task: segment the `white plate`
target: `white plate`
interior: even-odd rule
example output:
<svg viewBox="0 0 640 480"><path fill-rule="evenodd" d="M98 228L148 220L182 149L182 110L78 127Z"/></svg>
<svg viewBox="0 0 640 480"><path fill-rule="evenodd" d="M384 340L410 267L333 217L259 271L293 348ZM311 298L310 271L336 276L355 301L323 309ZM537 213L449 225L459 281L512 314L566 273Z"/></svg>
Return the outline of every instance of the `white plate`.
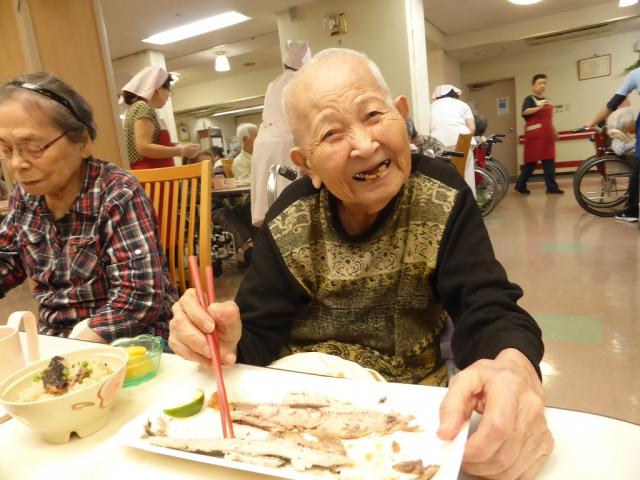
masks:
<svg viewBox="0 0 640 480"><path fill-rule="evenodd" d="M439 464L440 468L434 480L452 480L457 479L468 428L467 423L452 442L444 442L436 437L439 420L438 413L440 403L446 392L444 388L373 382L326 377L278 370L239 365L225 369L225 382L230 401L257 402L280 402L288 392L308 392L348 401L358 406L413 415L416 419L414 423L420 427L420 432L396 432L390 435L359 440L345 441L348 455L364 466L336 475L316 469L304 472L297 471L288 465L277 469L155 446L141 438L146 422L160 417L162 409L172 404L173 399L166 399L126 424L119 432L119 442L134 448L169 456L246 471L292 479L327 478L344 479L365 478L369 480L389 478L389 474L379 474L380 468L384 469L399 461L422 459L424 465ZM170 424L170 436L182 438L222 438L218 413L205 407L200 413L187 419L173 419ZM215 380L211 378L203 385L182 386L183 389L203 387L208 398L215 389ZM392 439L400 443L400 452L393 460L384 452L390 452ZM393 471L395 478L416 478ZM233 425L237 435L246 427ZM190 391L175 393L183 398Z"/></svg>

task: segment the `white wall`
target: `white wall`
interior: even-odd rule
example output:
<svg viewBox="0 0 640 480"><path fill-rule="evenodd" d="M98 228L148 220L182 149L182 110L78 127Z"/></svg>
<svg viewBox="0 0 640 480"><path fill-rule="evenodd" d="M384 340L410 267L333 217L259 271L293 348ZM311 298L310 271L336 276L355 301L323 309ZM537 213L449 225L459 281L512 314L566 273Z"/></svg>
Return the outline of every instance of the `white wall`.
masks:
<svg viewBox="0 0 640 480"><path fill-rule="evenodd" d="M546 73L549 79L547 95L555 105L564 104L565 110L554 114L554 122L557 130L568 130L579 127L594 117L596 113L615 93L625 77L624 68L636 61L638 54L633 52L633 44L640 39L637 32L627 32L603 38L591 39L529 48L526 52L480 61L466 62L461 65L462 79L465 85L487 81L509 78L515 78L516 96L516 107L519 111L523 98L530 94L530 85L532 76L537 73ZM579 81L577 74L577 61L594 55L611 54L611 76ZM557 161L579 160L593 154L593 146L585 140L557 142ZM630 100L637 111L640 107L640 102L637 95L631 95ZM517 126L518 134L523 134L524 122L520 116ZM520 164L522 161L522 146L518 153Z"/></svg>
<svg viewBox="0 0 640 480"><path fill-rule="evenodd" d="M460 87L462 83L461 76L461 67L459 62L448 55L441 49L432 49L428 51L427 61L428 59L429 85L430 90L428 93L429 100L433 91L437 85L446 84L451 84Z"/></svg>
<svg viewBox="0 0 640 480"><path fill-rule="evenodd" d="M411 100L411 85L409 73L409 57L407 45L407 29L403 5L399 2L390 2L386 0L322 0L297 7L297 18L292 21L287 10L276 13L280 33L281 49L286 39L308 40L312 53L328 48L347 48L363 52L378 65L390 88L392 96L405 95ZM323 29L322 18L331 13L346 13L349 33L331 36L328 30Z"/></svg>
<svg viewBox="0 0 640 480"><path fill-rule="evenodd" d="M273 67L246 74L232 76L219 80L211 81L183 87L178 83L173 93L173 107L175 111L181 111L209 105L213 105L258 96L264 96L268 83L282 73L282 67Z"/></svg>

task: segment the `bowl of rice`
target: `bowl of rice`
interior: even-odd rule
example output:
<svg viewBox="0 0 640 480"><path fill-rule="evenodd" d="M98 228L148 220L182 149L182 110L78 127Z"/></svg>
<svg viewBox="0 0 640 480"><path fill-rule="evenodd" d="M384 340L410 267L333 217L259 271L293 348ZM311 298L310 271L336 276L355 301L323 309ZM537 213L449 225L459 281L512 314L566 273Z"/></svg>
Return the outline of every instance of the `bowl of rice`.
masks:
<svg viewBox="0 0 640 480"><path fill-rule="evenodd" d="M22 369L3 380L0 384L0 404L15 418L38 432L47 443L67 443L74 431L81 439L92 434L101 428L108 422L112 406L123 384L128 356L122 349L107 347L100 347L68 353L38 362Z"/></svg>

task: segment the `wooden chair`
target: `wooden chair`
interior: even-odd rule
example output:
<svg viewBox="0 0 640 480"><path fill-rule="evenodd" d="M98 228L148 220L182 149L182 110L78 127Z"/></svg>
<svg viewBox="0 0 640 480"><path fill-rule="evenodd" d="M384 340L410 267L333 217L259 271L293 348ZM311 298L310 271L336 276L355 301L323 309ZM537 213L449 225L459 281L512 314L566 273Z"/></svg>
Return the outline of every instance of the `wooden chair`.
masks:
<svg viewBox="0 0 640 480"><path fill-rule="evenodd" d="M211 264L211 162L207 160L203 162L184 166L153 169L129 170L136 177L151 200L158 217L161 242L167 256L171 278L181 295L192 284L187 258L191 255L199 255L201 281L205 282L205 267Z"/></svg>
<svg viewBox="0 0 640 480"><path fill-rule="evenodd" d="M456 151L464 154L462 157L453 157L452 162L458 172L464 177L465 165L469 152L471 142L473 135L469 133L470 134L459 134L455 150Z"/></svg>
<svg viewBox="0 0 640 480"><path fill-rule="evenodd" d="M233 160L234 159L222 159L222 163L224 170L226 179L227 178L233 178L234 176L232 168Z"/></svg>

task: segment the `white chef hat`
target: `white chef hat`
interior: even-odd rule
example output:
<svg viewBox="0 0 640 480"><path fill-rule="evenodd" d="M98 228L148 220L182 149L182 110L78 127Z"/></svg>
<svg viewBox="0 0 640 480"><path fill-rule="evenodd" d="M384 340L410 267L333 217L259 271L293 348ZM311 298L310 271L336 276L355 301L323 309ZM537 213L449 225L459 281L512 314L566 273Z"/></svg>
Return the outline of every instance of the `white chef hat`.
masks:
<svg viewBox="0 0 640 480"><path fill-rule="evenodd" d="M296 70L300 68L311 59L311 54L307 40L301 40L297 41L291 40L287 40L284 53L284 64Z"/></svg>
<svg viewBox="0 0 640 480"><path fill-rule="evenodd" d="M461 90L453 85L447 84L443 84L437 86L434 90L432 95L432 99L436 99L443 96L447 95L449 92L454 91L457 95L461 95Z"/></svg>
<svg viewBox="0 0 640 480"><path fill-rule="evenodd" d="M127 91L147 100L151 99L156 89L163 85L169 76L169 73L163 68L156 66L147 66L139 72L128 82L122 87L122 91ZM120 103L123 103L123 99L121 95L120 99Z"/></svg>

